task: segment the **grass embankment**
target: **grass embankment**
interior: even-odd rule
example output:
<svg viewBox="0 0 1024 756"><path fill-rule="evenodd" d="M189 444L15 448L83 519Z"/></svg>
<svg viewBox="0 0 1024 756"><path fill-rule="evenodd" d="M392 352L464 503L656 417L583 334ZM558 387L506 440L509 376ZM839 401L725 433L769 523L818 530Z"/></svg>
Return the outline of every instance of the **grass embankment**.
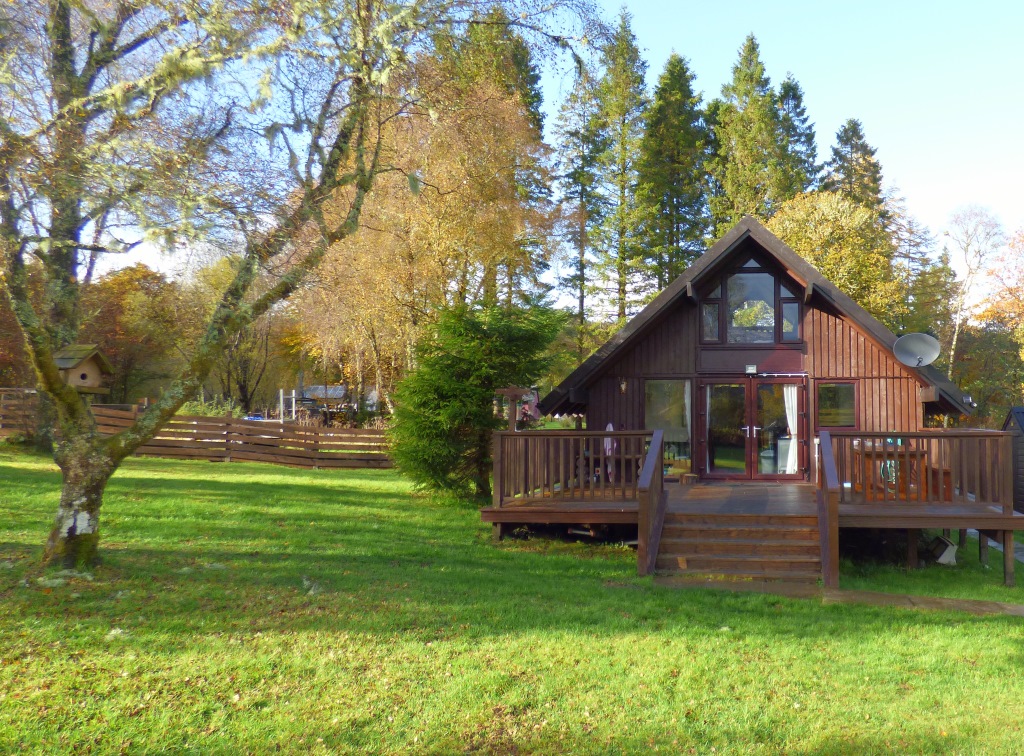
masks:
<svg viewBox="0 0 1024 756"><path fill-rule="evenodd" d="M832 753L909 752L1018 753L1024 738L1024 629L1018 619L821 604L761 595L672 590L635 577L634 553L625 549L530 541L493 544L476 511L413 499L407 486L393 471L298 471L259 465L130 459L109 485L103 523L106 562L91 575L59 584L35 565L54 509L57 476L43 458L0 453L0 752L356 752L604 752ZM995 570L983 576L998 586ZM1002 599L1024 601L1019 591Z"/></svg>

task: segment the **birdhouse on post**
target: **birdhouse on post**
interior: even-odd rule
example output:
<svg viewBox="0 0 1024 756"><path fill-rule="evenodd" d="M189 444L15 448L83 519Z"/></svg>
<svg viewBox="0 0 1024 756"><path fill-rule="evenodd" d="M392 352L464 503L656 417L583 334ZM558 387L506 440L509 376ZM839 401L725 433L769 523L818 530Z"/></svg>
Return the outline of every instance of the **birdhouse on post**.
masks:
<svg viewBox="0 0 1024 756"><path fill-rule="evenodd" d="M54 353L54 359L65 383L83 394L104 395L109 394L110 389L104 385L109 376L113 374L113 367L96 345L79 345L66 347Z"/></svg>

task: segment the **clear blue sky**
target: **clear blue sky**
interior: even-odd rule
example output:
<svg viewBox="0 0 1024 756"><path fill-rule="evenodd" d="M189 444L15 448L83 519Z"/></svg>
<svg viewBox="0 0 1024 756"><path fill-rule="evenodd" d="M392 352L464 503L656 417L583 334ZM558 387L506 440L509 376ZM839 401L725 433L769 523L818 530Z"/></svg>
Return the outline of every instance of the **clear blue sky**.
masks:
<svg viewBox="0 0 1024 756"><path fill-rule="evenodd" d="M940 235L953 209L972 203L990 208L1011 232L1024 228L1024 19L1024 3L981 0L962 2L939 1L787 2L635 0L627 3L637 41L649 65L647 80L652 89L672 50L688 58L705 101L719 95L748 32L757 36L766 70L775 86L791 71L804 89L808 114L816 126L820 161L828 157L838 128L849 117L861 119L868 142L876 148L886 186L898 187L912 214ZM546 108L555 110L564 93L558 76L545 77ZM614 0L601 0L607 21L614 20L623 4Z"/></svg>

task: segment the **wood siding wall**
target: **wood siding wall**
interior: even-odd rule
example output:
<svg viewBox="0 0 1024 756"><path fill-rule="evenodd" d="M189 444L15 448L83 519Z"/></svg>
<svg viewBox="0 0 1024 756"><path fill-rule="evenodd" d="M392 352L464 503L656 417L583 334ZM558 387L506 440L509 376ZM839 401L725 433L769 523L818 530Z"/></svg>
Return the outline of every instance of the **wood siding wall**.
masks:
<svg viewBox="0 0 1024 756"><path fill-rule="evenodd" d="M858 383L858 430L867 432L916 431L923 428L923 406L919 398L920 381L885 349L852 323L833 313L812 305L805 307L803 324L805 344L803 364L810 380L808 399L809 427L816 428L816 385L818 381L852 380ZM642 429L644 420L644 380L654 378L689 378L694 380L692 398L696 401L699 355L697 307L685 300L679 303L607 368L589 387L588 428L604 429L610 421L615 429ZM621 392L621 380L626 380L626 391Z"/></svg>
<svg viewBox="0 0 1024 756"><path fill-rule="evenodd" d="M812 380L810 408L812 414L816 409L816 389L813 383L820 380L856 379L858 383L858 430L871 432L883 432L897 430L910 432L923 429L923 406L919 399L920 382L886 350L848 321L821 309L808 307L804 321L807 350L807 372Z"/></svg>
<svg viewBox="0 0 1024 756"><path fill-rule="evenodd" d="M650 378L682 378L695 376L698 345L697 334L697 308L688 302L683 302L673 308L616 361L612 362L599 378L589 388L588 429L605 429L610 421L615 429L637 430L643 427L644 405L644 380ZM626 392L622 393L620 385L621 378L627 381Z"/></svg>

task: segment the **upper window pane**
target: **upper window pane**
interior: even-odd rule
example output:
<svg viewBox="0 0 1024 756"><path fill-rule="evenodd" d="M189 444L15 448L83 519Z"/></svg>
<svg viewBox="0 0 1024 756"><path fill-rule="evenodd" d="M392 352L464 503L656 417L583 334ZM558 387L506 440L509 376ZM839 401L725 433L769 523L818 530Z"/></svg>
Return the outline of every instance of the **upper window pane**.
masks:
<svg viewBox="0 0 1024 756"><path fill-rule="evenodd" d="M710 299L721 298L721 283L719 283L707 294L705 298Z"/></svg>
<svg viewBox="0 0 1024 756"><path fill-rule="evenodd" d="M799 329L800 307L799 302L785 302L781 305L782 311L782 339L784 342L799 341Z"/></svg>
<svg viewBox="0 0 1024 756"><path fill-rule="evenodd" d="M716 342L720 340L719 329L719 304L715 303L704 303L702 307L703 320L702 331L702 336L705 341Z"/></svg>
<svg viewBox="0 0 1024 756"><path fill-rule="evenodd" d="M760 264L756 260L752 259L742 265L743 268L761 268Z"/></svg>
<svg viewBox="0 0 1024 756"><path fill-rule="evenodd" d="M790 288L785 285L784 283L780 282L780 296L783 298L797 298L797 295L792 292Z"/></svg>
<svg viewBox="0 0 1024 756"><path fill-rule="evenodd" d="M739 273L729 277L727 286L728 308L726 321L727 331L727 342L732 343L773 343L775 339L775 281L772 275L765 273Z"/></svg>

